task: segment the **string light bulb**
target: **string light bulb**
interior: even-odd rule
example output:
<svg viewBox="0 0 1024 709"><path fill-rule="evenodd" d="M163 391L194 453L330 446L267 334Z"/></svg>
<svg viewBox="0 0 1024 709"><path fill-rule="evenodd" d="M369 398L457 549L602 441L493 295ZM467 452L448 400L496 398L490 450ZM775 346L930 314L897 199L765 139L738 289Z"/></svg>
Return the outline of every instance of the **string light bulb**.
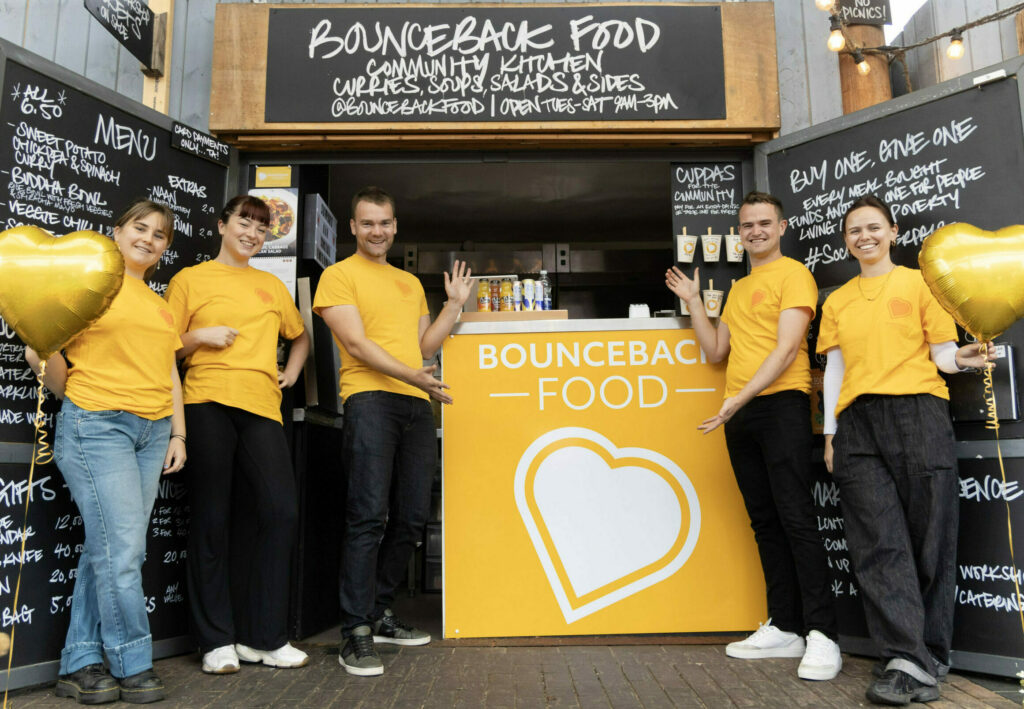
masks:
<svg viewBox="0 0 1024 709"><path fill-rule="evenodd" d="M842 29L842 24L840 18L833 14L830 18L830 26L831 32L827 41L827 45L830 50L834 52L840 52L845 46L846 41Z"/></svg>
<svg viewBox="0 0 1024 709"><path fill-rule="evenodd" d="M860 50L854 50L852 56L858 70L861 75L865 75L870 74L871 68Z"/></svg>
<svg viewBox="0 0 1024 709"><path fill-rule="evenodd" d="M820 10L831 13L835 8L835 0L815 0L816 7Z"/></svg>
<svg viewBox="0 0 1024 709"><path fill-rule="evenodd" d="M965 52L962 36L962 32L959 30L954 30L951 34L951 39L946 51L947 57L952 60L957 60L963 57Z"/></svg>

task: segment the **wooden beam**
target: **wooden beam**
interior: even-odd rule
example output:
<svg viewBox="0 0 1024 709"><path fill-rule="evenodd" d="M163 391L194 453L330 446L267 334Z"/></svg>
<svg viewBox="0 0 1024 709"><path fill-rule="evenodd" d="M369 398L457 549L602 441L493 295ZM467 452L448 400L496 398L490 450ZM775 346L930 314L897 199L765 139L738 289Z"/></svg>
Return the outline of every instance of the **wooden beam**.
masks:
<svg viewBox="0 0 1024 709"><path fill-rule="evenodd" d="M868 54L863 56L871 69L867 75L861 74L851 54L844 51L839 58L840 81L844 114L872 106L892 98L892 89L887 58L882 54ZM865 47L875 47L885 45L883 27L871 25L848 25L845 33L854 46Z"/></svg>
<svg viewBox="0 0 1024 709"><path fill-rule="evenodd" d="M154 66L152 71L143 70L144 75L142 103L166 115L169 107L169 81L165 74L170 65L173 35L173 18L174 4L173 0L149 0L149 6L156 16L156 22L154 34ZM159 59L159 68L155 65Z"/></svg>

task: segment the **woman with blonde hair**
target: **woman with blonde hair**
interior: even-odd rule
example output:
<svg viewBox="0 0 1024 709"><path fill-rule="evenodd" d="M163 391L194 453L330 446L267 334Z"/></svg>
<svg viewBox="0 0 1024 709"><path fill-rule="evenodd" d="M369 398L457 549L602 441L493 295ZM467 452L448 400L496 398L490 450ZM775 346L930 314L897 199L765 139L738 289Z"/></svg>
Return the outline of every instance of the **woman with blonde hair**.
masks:
<svg viewBox="0 0 1024 709"><path fill-rule="evenodd" d="M174 352L182 346L167 304L144 282L173 240L173 215L167 207L144 199L132 204L115 222L114 237L125 263L125 278L108 311L60 352L48 359L44 382L63 402L57 421L53 457L81 514L85 533L84 549L79 559L70 612L70 624L61 658L56 694L88 705L110 702L148 703L164 699L164 686L152 667L152 644L141 574L145 554L146 534L161 475L179 471L185 460L185 424ZM26 347L26 361L39 372L39 356ZM109 664L109 674L103 665L104 654Z"/></svg>

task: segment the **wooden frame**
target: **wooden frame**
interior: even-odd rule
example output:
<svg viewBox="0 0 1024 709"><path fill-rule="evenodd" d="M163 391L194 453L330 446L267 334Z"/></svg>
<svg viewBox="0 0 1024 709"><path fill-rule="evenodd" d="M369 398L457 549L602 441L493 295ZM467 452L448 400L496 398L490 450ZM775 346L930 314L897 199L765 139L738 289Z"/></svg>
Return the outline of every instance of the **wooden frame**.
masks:
<svg viewBox="0 0 1024 709"><path fill-rule="evenodd" d="M216 10L209 129L221 139L239 147L262 150L352 150L413 148L488 149L567 147L739 146L759 143L774 137L780 125L780 110L774 10L772 2L705 3L721 7L725 78L726 118L716 120L527 122L319 123L268 123L264 121L267 61L266 50L270 5L219 4ZM385 5L328 5L323 7L396 7ZM430 7L434 5L404 5L400 7Z"/></svg>

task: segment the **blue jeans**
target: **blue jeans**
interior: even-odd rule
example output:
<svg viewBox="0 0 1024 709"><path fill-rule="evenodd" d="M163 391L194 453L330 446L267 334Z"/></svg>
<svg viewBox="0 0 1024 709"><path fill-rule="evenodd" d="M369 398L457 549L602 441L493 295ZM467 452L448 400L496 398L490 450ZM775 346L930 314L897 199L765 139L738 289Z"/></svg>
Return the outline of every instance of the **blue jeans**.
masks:
<svg viewBox="0 0 1024 709"><path fill-rule="evenodd" d="M355 626L373 623L391 605L395 591L407 572L409 558L422 534L429 512L431 490L436 464L437 436L430 402L416 397L380 391L353 394L345 400L342 454L347 490L340 576L340 604L343 635L347 636Z"/></svg>
<svg viewBox="0 0 1024 709"><path fill-rule="evenodd" d="M152 642L140 571L145 557L147 531L170 435L171 417L153 421L122 411L85 411L66 398L57 419L54 454L56 462L82 516L85 533L84 551L80 555L70 614L70 624L60 662L60 674L68 674L90 664L101 663L105 652L114 677L127 677L152 668Z"/></svg>

